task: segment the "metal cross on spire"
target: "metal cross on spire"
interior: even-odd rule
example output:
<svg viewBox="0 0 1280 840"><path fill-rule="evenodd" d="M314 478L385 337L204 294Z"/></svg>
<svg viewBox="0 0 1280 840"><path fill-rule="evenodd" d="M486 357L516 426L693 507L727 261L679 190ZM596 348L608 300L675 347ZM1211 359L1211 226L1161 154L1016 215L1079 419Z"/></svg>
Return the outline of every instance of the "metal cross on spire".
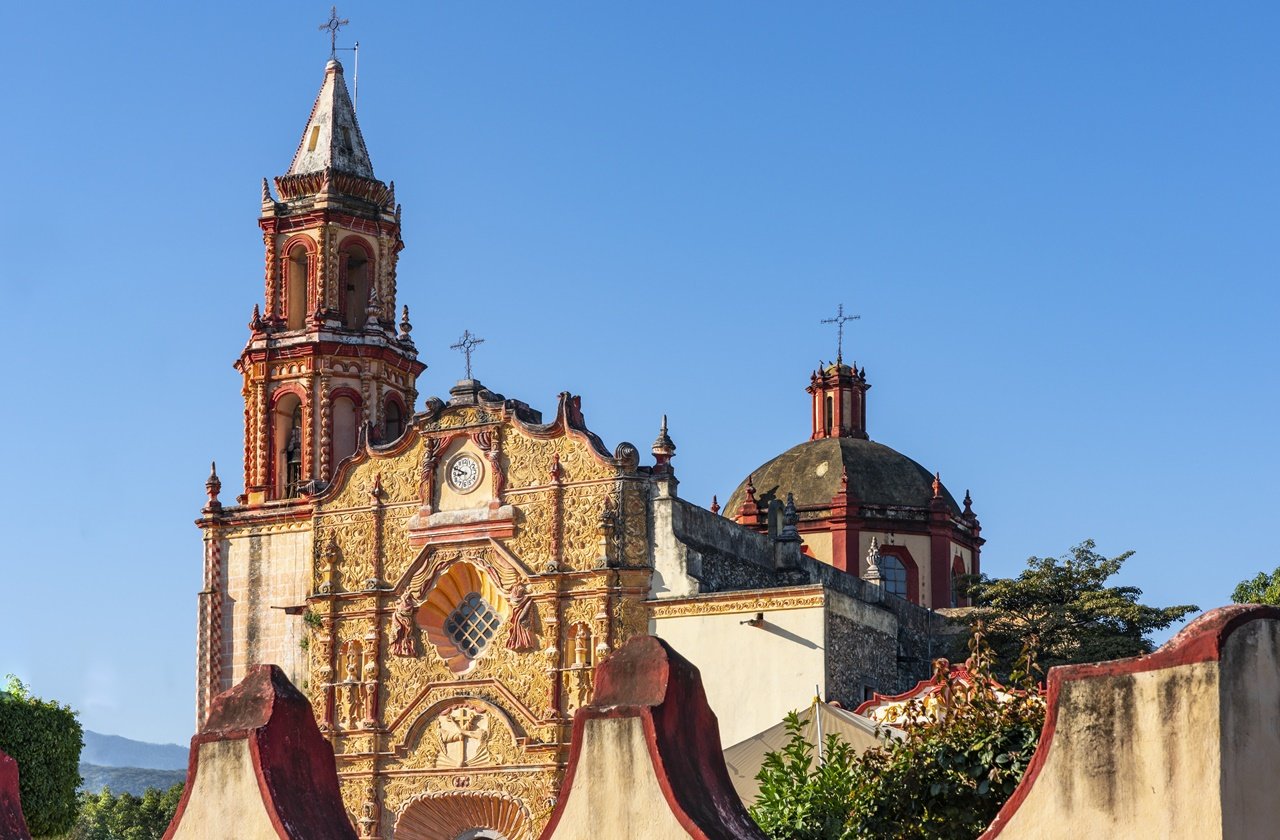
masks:
<svg viewBox="0 0 1280 840"><path fill-rule="evenodd" d="M838 331L838 342L837 365L842 364L842 352L843 330L844 323L848 321L860 319L860 315L846 316L843 311L843 303L838 304L837 314L834 318L824 319L820 322L823 324L836 324Z"/></svg>
<svg viewBox="0 0 1280 840"><path fill-rule="evenodd" d="M348 19L339 19L335 4L331 9L331 15L329 20L318 27L322 31L329 31L331 38L331 59L336 59L336 37L340 28L350 23Z"/></svg>
<svg viewBox="0 0 1280 840"><path fill-rule="evenodd" d="M464 334L457 343L451 345L450 349L459 350L464 354L466 362L466 380L472 379L471 355L475 347L485 341L483 338L479 338L471 334L468 330L464 330Z"/></svg>

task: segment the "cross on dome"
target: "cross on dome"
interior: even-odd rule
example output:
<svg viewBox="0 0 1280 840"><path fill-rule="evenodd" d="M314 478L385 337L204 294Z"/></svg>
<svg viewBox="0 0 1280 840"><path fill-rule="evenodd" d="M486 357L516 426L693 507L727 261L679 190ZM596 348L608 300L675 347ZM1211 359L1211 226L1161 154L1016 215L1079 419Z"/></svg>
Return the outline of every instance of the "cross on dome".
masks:
<svg viewBox="0 0 1280 840"><path fill-rule="evenodd" d="M848 316L843 313L843 304L839 303L836 316L828 319L824 319L819 323L826 324L836 324L838 331L838 342L837 365L842 364L842 354L843 326L848 321L860 319L860 315L854 315Z"/></svg>

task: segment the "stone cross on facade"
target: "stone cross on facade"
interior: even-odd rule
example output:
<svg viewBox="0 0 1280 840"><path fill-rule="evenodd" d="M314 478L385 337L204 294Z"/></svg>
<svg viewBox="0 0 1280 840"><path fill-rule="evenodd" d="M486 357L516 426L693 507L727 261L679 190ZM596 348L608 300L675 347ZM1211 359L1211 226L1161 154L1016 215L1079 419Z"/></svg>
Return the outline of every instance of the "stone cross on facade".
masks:
<svg viewBox="0 0 1280 840"><path fill-rule="evenodd" d="M339 19L335 4L331 9L331 15L329 20L319 26L320 31L328 31L331 37L331 59L336 59L336 37L340 28L349 24L349 19Z"/></svg>
<svg viewBox="0 0 1280 840"><path fill-rule="evenodd" d="M837 365L842 364L842 352L843 330L844 323L848 321L860 319L860 315L846 316L843 311L843 304L839 303L836 317L821 320L821 324L836 324L838 331L838 342Z"/></svg>
<svg viewBox="0 0 1280 840"><path fill-rule="evenodd" d="M464 334L457 343L451 345L450 349L460 350L464 355L466 362L466 379L470 381L472 377L471 356L474 348L485 341L483 338L479 338L471 334L468 330L464 330Z"/></svg>

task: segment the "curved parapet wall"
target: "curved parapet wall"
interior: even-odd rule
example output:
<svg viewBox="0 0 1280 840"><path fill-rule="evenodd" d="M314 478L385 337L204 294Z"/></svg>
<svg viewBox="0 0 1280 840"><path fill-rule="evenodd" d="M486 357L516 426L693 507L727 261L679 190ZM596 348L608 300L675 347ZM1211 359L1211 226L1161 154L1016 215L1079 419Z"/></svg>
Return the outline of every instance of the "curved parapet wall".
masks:
<svg viewBox="0 0 1280 840"><path fill-rule="evenodd" d="M276 665L254 665L242 682L214 699L206 727L192 739L185 791L163 840L210 840L234 837L238 840L357 840L341 799L332 748L319 731L309 703Z"/></svg>
<svg viewBox="0 0 1280 840"><path fill-rule="evenodd" d="M30 836L21 805L19 787L19 769L16 761L0 750L0 838L7 840L30 840Z"/></svg>
<svg viewBox="0 0 1280 840"><path fill-rule="evenodd" d="M1036 754L1024 778L981 840L1006 840L1099 837L1221 838L1229 840L1274 836L1280 820L1280 702L1280 608L1240 604L1211 611L1188 626L1171 641L1150 655L1111 662L1053 668L1048 675L1047 717Z"/></svg>
<svg viewBox="0 0 1280 840"><path fill-rule="evenodd" d="M724 764L716 718L707 703L698 669L654 636L635 637L599 666L594 702L575 714L571 754L562 795L540 840L597 840L601 838L627 838L631 840L766 840L737 797Z"/></svg>

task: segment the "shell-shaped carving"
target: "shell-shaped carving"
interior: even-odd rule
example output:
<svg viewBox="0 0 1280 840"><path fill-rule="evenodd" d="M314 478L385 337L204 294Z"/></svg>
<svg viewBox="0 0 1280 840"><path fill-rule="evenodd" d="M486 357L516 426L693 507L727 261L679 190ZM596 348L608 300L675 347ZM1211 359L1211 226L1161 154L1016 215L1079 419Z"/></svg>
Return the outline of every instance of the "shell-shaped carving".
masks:
<svg viewBox="0 0 1280 840"><path fill-rule="evenodd" d="M488 830L479 836L495 835L510 840L529 840L532 836L532 822L527 811L516 799L505 794L460 791L443 794L433 794L411 800L400 814L394 832L395 840L454 840L459 837L471 837L478 828Z"/></svg>
<svg viewBox="0 0 1280 840"><path fill-rule="evenodd" d="M470 563L461 561L454 564L440 576L418 611L417 620L432 645L454 673L464 673L492 647L501 646L500 630L510 612L506 598L492 579Z"/></svg>

